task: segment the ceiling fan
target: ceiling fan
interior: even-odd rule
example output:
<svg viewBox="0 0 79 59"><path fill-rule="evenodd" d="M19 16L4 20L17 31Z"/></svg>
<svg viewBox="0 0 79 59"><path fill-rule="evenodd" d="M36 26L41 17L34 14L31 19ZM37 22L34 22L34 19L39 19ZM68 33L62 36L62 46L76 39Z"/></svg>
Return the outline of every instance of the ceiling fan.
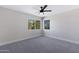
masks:
<svg viewBox="0 0 79 59"><path fill-rule="evenodd" d="M44 12L52 12L52 10L47 10L45 9L49 6L47 5L43 5L45 6L41 6L39 12L44 14Z"/></svg>

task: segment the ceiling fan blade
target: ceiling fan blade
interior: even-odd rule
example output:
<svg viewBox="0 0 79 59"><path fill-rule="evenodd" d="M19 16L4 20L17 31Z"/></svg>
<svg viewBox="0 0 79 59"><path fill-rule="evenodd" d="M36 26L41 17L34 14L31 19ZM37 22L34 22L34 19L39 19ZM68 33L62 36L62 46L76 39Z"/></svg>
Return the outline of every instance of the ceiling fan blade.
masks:
<svg viewBox="0 0 79 59"><path fill-rule="evenodd" d="M47 6L46 4L43 8L43 11Z"/></svg>
<svg viewBox="0 0 79 59"><path fill-rule="evenodd" d="M32 9L37 10L38 10L40 9L34 8Z"/></svg>
<svg viewBox="0 0 79 59"><path fill-rule="evenodd" d="M44 10L44 12L52 12L52 10Z"/></svg>

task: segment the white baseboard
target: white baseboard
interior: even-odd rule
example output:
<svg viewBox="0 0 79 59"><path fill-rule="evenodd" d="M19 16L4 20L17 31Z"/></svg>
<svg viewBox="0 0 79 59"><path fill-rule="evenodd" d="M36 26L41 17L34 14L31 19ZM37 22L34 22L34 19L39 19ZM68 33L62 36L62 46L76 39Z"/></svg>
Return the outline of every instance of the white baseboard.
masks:
<svg viewBox="0 0 79 59"><path fill-rule="evenodd" d="M3 46L4 45L13 43L18 42L24 40L26 40L39 37L42 35L40 34L38 35L33 36L20 39L13 40L5 42L0 43L0 46Z"/></svg>
<svg viewBox="0 0 79 59"><path fill-rule="evenodd" d="M49 35L44 35L47 37L54 38L65 41L76 44L79 44L79 42L77 41L75 41L63 38L55 36L52 36L52 37Z"/></svg>

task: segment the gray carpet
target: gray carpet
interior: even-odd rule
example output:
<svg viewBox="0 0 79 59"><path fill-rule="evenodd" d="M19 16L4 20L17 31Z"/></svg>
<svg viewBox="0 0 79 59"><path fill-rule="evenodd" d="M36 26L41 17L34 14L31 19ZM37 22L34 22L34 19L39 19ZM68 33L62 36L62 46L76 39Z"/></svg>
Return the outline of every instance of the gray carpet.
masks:
<svg viewBox="0 0 79 59"><path fill-rule="evenodd" d="M64 41L56 39L54 39L46 37L41 37L33 39L25 40L18 42L6 45L0 47L0 53L78 53L79 51L79 45L71 43Z"/></svg>

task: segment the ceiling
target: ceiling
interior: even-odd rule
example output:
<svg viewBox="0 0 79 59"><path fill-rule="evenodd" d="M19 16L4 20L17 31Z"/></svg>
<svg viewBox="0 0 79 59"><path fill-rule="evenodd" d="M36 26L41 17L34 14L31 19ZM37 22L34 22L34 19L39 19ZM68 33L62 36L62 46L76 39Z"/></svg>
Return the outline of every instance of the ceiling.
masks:
<svg viewBox="0 0 79 59"><path fill-rule="evenodd" d="M79 5L47 5L49 6L45 9L49 9L53 11L51 12L47 12L43 15L44 14L40 14L38 10L40 10L40 6L42 5L1 5L1 7L3 7L14 10L22 12L27 13L33 14L41 17L46 16L53 15L59 13L65 12L68 11L79 8Z"/></svg>

